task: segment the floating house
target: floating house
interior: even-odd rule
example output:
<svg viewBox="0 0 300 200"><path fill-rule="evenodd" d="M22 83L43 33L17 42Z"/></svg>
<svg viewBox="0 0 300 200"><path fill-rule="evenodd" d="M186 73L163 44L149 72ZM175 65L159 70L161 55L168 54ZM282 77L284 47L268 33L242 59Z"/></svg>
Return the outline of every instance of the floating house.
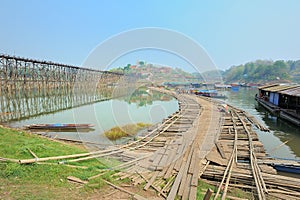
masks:
<svg viewBox="0 0 300 200"><path fill-rule="evenodd" d="M226 84L216 84L214 85L215 89L225 89L230 88L233 86Z"/></svg>
<svg viewBox="0 0 300 200"><path fill-rule="evenodd" d="M171 88L189 88L191 85L191 83L187 82L164 82L163 85Z"/></svg>
<svg viewBox="0 0 300 200"><path fill-rule="evenodd" d="M194 90L191 92L197 95L208 97L217 98L225 98L227 97L223 95L219 95L217 91L215 90Z"/></svg>
<svg viewBox="0 0 300 200"><path fill-rule="evenodd" d="M288 85L274 84L272 85L268 85L259 87L259 92L256 96L256 98L257 102L263 106L268 110L279 117L287 120L299 126L300 126L300 85Z"/></svg>

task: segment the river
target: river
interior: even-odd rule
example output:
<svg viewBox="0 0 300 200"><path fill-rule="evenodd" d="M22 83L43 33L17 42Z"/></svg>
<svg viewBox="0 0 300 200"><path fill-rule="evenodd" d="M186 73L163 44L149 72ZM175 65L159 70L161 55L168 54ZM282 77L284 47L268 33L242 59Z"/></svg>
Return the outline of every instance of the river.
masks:
<svg viewBox="0 0 300 200"><path fill-rule="evenodd" d="M121 126L127 124L134 124L140 122L152 124L160 122L165 118L178 110L178 103L176 99L168 95L153 91L146 90L144 87L139 90L137 90L132 94L126 97L104 101L99 102L70 109L60 111L50 114L46 114L10 122L8 124L10 127L21 128L26 125L33 124L56 123L87 123L96 125L90 130L81 132L76 130L67 132L63 131L56 131L38 132L41 134L57 138L76 140L100 144L112 144L112 142L103 135L104 131L108 130L115 126ZM115 143L119 143L123 141L121 140L113 142Z"/></svg>
<svg viewBox="0 0 300 200"><path fill-rule="evenodd" d="M255 117L270 129L270 132L264 132L256 129L259 139L263 143L265 148L267 152L271 157L285 159L291 159L300 160L300 128L285 121L271 114L257 103L254 98L256 93L259 92L257 88L240 87L238 90L230 90L224 92L227 97L226 102L232 105L244 110L248 112Z"/></svg>

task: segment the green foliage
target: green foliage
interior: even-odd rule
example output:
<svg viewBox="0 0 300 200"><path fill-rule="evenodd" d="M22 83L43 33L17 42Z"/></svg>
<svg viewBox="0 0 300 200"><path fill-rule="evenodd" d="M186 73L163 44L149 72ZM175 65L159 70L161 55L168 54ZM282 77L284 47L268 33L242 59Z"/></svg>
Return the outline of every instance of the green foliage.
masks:
<svg viewBox="0 0 300 200"><path fill-rule="evenodd" d="M212 197L211 198L215 195L218 189L218 188L212 185L208 184L203 181L199 180L198 182L197 195L197 200L202 200L204 197L209 187L214 193ZM252 193L239 189L235 188L228 190L228 191L227 195L240 198L247 199L253 199ZM217 199L221 199L222 192L221 192Z"/></svg>
<svg viewBox="0 0 300 200"><path fill-rule="evenodd" d="M104 133L105 136L111 140L114 140L119 139L123 137L130 136L132 136L139 132L141 130L145 128L150 126L150 124L140 123L136 123L138 124L128 124L121 127L116 126L105 132Z"/></svg>
<svg viewBox="0 0 300 200"><path fill-rule="evenodd" d="M280 60L276 61L262 60L257 60L257 61L244 64L245 65L234 66L229 69L225 71L224 76L226 82L253 82L262 83L277 80L291 80L296 82L300 80L300 61L284 61Z"/></svg>
<svg viewBox="0 0 300 200"><path fill-rule="evenodd" d="M84 151L75 146L71 145L67 145L62 143L56 142L51 141L45 138L42 138L38 136L20 131L16 131L4 128L0 128L0 157L15 158L21 159L32 158L32 156L27 149L29 149L36 153L40 157L73 154L80 153L84 152Z"/></svg>

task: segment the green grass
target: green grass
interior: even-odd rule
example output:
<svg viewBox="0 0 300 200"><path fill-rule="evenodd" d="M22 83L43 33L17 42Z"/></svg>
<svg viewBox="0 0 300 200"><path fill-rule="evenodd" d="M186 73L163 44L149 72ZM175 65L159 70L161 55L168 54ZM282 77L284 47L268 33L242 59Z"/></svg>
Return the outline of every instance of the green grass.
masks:
<svg viewBox="0 0 300 200"><path fill-rule="evenodd" d="M212 185L206 183L206 182L200 180L198 181L197 196L197 200L202 200L204 197L209 187L214 193L211 198L215 196L214 195L217 191L218 188ZM228 189L227 194L227 196L232 196L247 199L253 199L253 197L251 193L237 188L233 189ZM221 199L222 192L221 192L218 198L219 199Z"/></svg>
<svg viewBox="0 0 300 200"><path fill-rule="evenodd" d="M102 178L110 180L115 171L110 170L111 167L120 163L117 160L100 158L102 159L94 159L69 164L80 166L87 166L87 169L73 168L62 165L56 165L57 161L46 161L53 164L23 164L4 162L0 162L0 199L79 199L86 198L94 188L100 188L104 185ZM33 158L28 149L32 150L39 158L45 157L67 155L87 152L84 149L74 145L51 141L29 133L0 127L0 157L19 159L26 159ZM67 182L67 176L74 176L83 180L86 180L90 177L99 174L99 169L107 169L107 173L98 178L91 180L89 184L78 190L77 185ZM93 183L93 186L88 186Z"/></svg>
<svg viewBox="0 0 300 200"><path fill-rule="evenodd" d="M150 124L140 123L136 123L138 124L128 124L121 127L117 126L112 128L109 130L104 132L104 135L111 140L115 140L119 139L123 137L132 136L136 135L139 131L145 128L150 126Z"/></svg>

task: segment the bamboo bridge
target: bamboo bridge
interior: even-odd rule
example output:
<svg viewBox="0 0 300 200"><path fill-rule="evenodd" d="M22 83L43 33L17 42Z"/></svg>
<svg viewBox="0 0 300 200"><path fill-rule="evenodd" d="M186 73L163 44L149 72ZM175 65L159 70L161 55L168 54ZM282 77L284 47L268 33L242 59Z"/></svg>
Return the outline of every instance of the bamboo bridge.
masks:
<svg viewBox="0 0 300 200"><path fill-rule="evenodd" d="M278 162L269 158L253 127L254 126L263 131L269 130L247 113L231 106L229 113L220 112L220 103L207 98L184 94L178 94L155 88L151 88L174 96L179 101L179 110L160 123L153 126L143 135L125 144L116 145L87 153L79 154L18 160L2 158L2 160L23 164L56 160L58 164L65 164L69 165L91 159L98 158L117 159L122 163L102 170L98 174L88 178L88 181L83 181L75 177L70 177L73 181L89 185L89 181L115 170L111 178L120 180L129 179L132 185L142 187L145 191L151 190L156 192L156 196L153 196L149 199L198 199L198 192L205 194L204 199L229 199L242 200L238 197L230 195L230 191L239 188L249 193L248 199L300 199L299 178L288 177L277 174L271 163ZM127 194L128 199L146 200L146 198L123 187L115 185L107 180L102 180L120 192L106 193L101 199L118 199L120 194ZM215 190L202 191L198 181L200 180L214 186ZM289 163L300 167L300 162L294 162Z"/></svg>
<svg viewBox="0 0 300 200"><path fill-rule="evenodd" d="M77 182L84 184L89 184L89 180L99 177L116 169L112 178L121 179L130 179L133 185L142 185L144 190L155 190L157 195L150 199L197 199L197 193L203 192L198 184L200 180L215 186L215 191L207 190L205 200L211 197L225 199L241 199L228 194L231 189L242 188L251 194L251 199L300 199L299 179L278 175L275 169L269 164L277 161L268 158L264 148L253 128L254 126L263 131L269 131L251 116L243 111L230 106L230 112L220 113L221 103L205 98L187 94L176 94L172 92L155 88L151 89L166 93L175 97L179 103L179 110L160 123L153 126L142 136L126 144L116 145L87 153L20 160L16 159L0 158L0 160L14 162L22 164L56 160L58 164L70 164L86 160L103 157L117 159L123 163L102 170L99 174L82 181L75 177ZM106 99L115 96L121 95L125 88L130 88L130 78L121 74L106 72L47 62L1 55L0 66L0 97L1 105L0 122L11 120L54 111ZM103 179L109 185L129 195L128 198L139 199L146 199L141 196ZM118 199L118 193L108 193L103 199ZM121 83L122 87L114 91L116 85ZM300 166L297 161L290 164Z"/></svg>
<svg viewBox="0 0 300 200"><path fill-rule="evenodd" d="M125 76L122 74L62 64L50 62L11 56L7 55L0 55L0 122L5 122L42 114L49 113L78 106L119 96L125 95L135 81L135 77Z"/></svg>

